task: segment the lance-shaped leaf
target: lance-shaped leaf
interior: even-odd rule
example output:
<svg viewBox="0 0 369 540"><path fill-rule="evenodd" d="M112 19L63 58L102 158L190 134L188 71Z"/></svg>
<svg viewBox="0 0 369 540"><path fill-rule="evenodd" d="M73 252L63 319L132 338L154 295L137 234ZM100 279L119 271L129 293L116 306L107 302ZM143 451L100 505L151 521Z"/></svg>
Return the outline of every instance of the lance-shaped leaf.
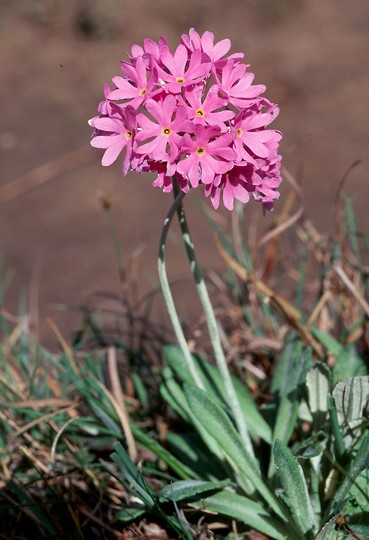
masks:
<svg viewBox="0 0 369 540"><path fill-rule="evenodd" d="M225 480L216 482L212 482L197 480L182 480L170 484L164 487L160 492L159 499L161 502L172 501L181 501L185 499L195 498L199 499L203 494L219 490L230 484L230 480Z"/></svg>
<svg viewBox="0 0 369 540"><path fill-rule="evenodd" d="M308 391L308 404L313 418L314 428L315 430L319 430L323 426L327 413L327 398L330 388L330 373L328 367L324 364L317 362L309 370L306 376L306 384Z"/></svg>
<svg viewBox="0 0 369 540"><path fill-rule="evenodd" d="M290 528L271 516L265 506L260 503L256 502L245 497L229 491L225 491L212 495L196 503L190 505L203 511L216 512L223 515L228 516L242 522L273 539L278 540L300 540Z"/></svg>
<svg viewBox="0 0 369 540"><path fill-rule="evenodd" d="M331 512L336 512L341 506L356 479L363 470L369 466L369 434L362 437L359 448L348 469L339 488L336 493L330 507Z"/></svg>
<svg viewBox="0 0 369 540"><path fill-rule="evenodd" d="M276 440L273 451L274 453L275 467L281 482L284 489L284 498L290 509L296 524L301 532L305 535L311 535L315 528L314 515L310 500L306 482L302 469L300 465L293 456L291 452L285 444L281 440Z"/></svg>
<svg viewBox="0 0 369 540"><path fill-rule="evenodd" d="M197 387L185 385L185 393L189 407L197 417L202 426L207 432L218 444L221 447L225 457L236 473L235 478L242 486L242 480L249 481L274 511L278 515L283 519L287 519L284 511L279 502L263 480L258 463L247 451L244 447L242 440L236 430L225 411L202 390Z"/></svg>
<svg viewBox="0 0 369 540"><path fill-rule="evenodd" d="M345 446L346 450L350 450L360 436L360 428L364 422L366 425L365 410L368 405L369 391L369 376L363 377L355 377L342 380L338 382L334 388L332 393L335 403L337 414L337 418L343 433Z"/></svg>
<svg viewBox="0 0 369 540"><path fill-rule="evenodd" d="M236 377L232 377L232 382L242 409L243 416L252 437L259 437L268 443L271 443L272 435L270 427L260 413L248 388ZM219 399L223 403L227 403L227 398L221 375L218 369L201 359L200 357L193 355L193 361L200 379L201 379L209 395L215 400ZM179 347L172 345L165 345L164 352L168 364L180 379L191 384L192 378L182 352Z"/></svg>

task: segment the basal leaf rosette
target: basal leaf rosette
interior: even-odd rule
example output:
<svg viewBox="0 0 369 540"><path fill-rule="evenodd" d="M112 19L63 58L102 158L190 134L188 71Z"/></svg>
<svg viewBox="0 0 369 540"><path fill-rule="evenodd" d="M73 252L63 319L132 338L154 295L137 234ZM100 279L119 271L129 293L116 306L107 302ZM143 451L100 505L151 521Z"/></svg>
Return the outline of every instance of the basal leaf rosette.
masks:
<svg viewBox="0 0 369 540"><path fill-rule="evenodd" d="M245 203L252 197L270 211L279 195L281 159L278 150L281 133L268 127L279 113L279 108L264 97L265 85L253 85L254 76L243 62L243 53L227 55L232 45L228 38L215 43L212 32L206 32L201 36L192 28L188 35L182 35L180 43L172 53L164 36L156 43L150 39L145 40L143 46L133 45L128 60L121 62L121 74L112 78L114 87L105 84L103 101L98 106L98 115L88 122L94 129L90 145L105 150L102 160L104 166L112 165L120 156L124 177L129 171L157 173L153 185L168 193L173 189L172 178L176 178L181 189L185 192L203 185L205 195L210 198L214 208L218 208L221 200L227 209L232 210L235 199Z"/></svg>

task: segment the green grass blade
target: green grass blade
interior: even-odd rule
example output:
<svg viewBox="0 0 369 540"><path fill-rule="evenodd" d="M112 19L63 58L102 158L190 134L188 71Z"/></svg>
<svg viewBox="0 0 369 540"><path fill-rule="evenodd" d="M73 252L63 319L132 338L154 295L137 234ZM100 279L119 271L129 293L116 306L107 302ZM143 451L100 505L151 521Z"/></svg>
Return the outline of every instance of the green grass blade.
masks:
<svg viewBox="0 0 369 540"><path fill-rule="evenodd" d="M154 439L145 433L134 425L131 425L131 430L136 442L143 447L152 452L161 460L167 464L172 470L175 473L181 478L186 479L191 478L195 479L199 477L193 470L185 465L168 451L167 449L162 446Z"/></svg>
<svg viewBox="0 0 369 540"><path fill-rule="evenodd" d="M145 482L140 472L131 460L127 452L120 443L115 443L114 448L115 452L111 456L111 458L117 466L122 476L118 477L124 486L131 485L134 490L146 505L150 508L154 507L155 503L155 495L152 489ZM112 472L111 467L104 464L110 472ZM117 477L116 474L113 475Z"/></svg>
<svg viewBox="0 0 369 540"><path fill-rule="evenodd" d="M35 521L47 531L51 535L57 536L58 532L49 519L41 510L42 504L35 503L35 502L31 494L25 489L13 480L10 480L7 484L7 486L19 499L23 506L27 507L29 512L34 516Z"/></svg>

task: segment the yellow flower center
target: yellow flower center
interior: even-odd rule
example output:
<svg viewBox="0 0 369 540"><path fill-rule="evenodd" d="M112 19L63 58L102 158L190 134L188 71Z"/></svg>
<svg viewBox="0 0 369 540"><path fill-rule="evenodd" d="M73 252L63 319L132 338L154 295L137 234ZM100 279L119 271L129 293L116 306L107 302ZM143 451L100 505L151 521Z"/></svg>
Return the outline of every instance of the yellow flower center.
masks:
<svg viewBox="0 0 369 540"><path fill-rule="evenodd" d="M133 131L127 130L125 133L125 135L127 139L131 139L133 135L132 132Z"/></svg>
<svg viewBox="0 0 369 540"><path fill-rule="evenodd" d="M166 127L162 129L162 134L167 137L169 137L171 133L171 129L168 127Z"/></svg>
<svg viewBox="0 0 369 540"><path fill-rule="evenodd" d="M185 80L183 77L178 77L176 80L177 83L182 84L186 81Z"/></svg>
<svg viewBox="0 0 369 540"><path fill-rule="evenodd" d="M239 137L241 137L243 132L241 128L238 128L236 132L236 135Z"/></svg>
<svg viewBox="0 0 369 540"><path fill-rule="evenodd" d="M199 156L201 156L205 154L205 149L202 147L198 147L196 151L196 154Z"/></svg>
<svg viewBox="0 0 369 540"><path fill-rule="evenodd" d="M145 96L147 92L147 90L148 89L145 88L141 89L141 90L139 95L141 96Z"/></svg>
<svg viewBox="0 0 369 540"><path fill-rule="evenodd" d="M202 109L200 108L196 110L196 116L200 117L204 117L205 115L205 111Z"/></svg>

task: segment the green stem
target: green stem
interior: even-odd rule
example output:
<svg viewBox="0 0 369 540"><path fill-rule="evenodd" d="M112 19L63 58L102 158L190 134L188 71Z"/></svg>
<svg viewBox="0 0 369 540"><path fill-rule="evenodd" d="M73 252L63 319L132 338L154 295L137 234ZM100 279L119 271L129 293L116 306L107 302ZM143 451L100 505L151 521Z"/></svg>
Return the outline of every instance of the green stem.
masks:
<svg viewBox="0 0 369 540"><path fill-rule="evenodd" d="M176 197L165 218L160 238L158 264L158 269L159 277L164 298L168 311L169 316L178 342L180 346L189 370L196 385L201 388L204 389L203 383L196 369L192 355L190 351L179 320L167 276L165 258L165 251L168 232L174 215L181 204L185 194L181 190Z"/></svg>
<svg viewBox="0 0 369 540"><path fill-rule="evenodd" d="M201 270L195 252L194 246L186 218L184 208L182 204L183 197L181 197L177 206L177 214L187 255L190 263L191 270L193 275L200 300L206 317L209 334L218 368L223 380L229 406L232 412L235 423L248 451L254 456L253 449L239 401L233 384L221 342L220 334L217 322L205 282L202 276ZM175 193L179 192L176 180L173 181ZM176 202L179 196L177 195Z"/></svg>

